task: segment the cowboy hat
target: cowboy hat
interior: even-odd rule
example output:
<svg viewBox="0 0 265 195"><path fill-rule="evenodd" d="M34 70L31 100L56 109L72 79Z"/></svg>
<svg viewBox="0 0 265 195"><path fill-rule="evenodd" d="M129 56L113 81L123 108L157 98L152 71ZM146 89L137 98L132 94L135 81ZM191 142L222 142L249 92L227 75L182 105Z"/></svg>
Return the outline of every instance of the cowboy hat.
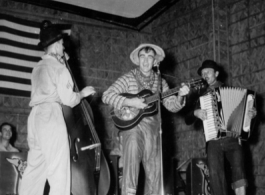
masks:
<svg viewBox="0 0 265 195"><path fill-rule="evenodd" d="M40 33L39 35L40 41L37 45L43 49L52 44L58 41L68 35L67 33L63 33L57 26L52 24L49 20L44 20L41 24L40 29Z"/></svg>

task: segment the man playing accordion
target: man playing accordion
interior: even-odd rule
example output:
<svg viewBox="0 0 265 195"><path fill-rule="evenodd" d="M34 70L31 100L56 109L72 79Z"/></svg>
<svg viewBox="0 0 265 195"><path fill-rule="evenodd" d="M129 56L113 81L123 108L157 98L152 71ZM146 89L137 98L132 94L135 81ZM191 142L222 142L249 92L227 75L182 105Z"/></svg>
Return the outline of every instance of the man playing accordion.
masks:
<svg viewBox="0 0 265 195"><path fill-rule="evenodd" d="M245 195L246 193L247 181L245 171L243 155L243 150L241 145L241 141L240 137L230 136L223 136L208 141L206 146L208 166L209 166L210 177L210 181L211 193L215 195L228 195L227 184L225 176L225 171L224 160L225 156L228 161L231 168L232 180L232 188L235 192L236 195ZM198 74L208 83L208 87L205 94L201 94L201 97L212 90L219 87L223 87L225 85L217 79L220 72L220 68L215 61L211 60L205 60L202 65L198 70ZM207 120L207 111L201 108L198 100L195 107L186 117L186 122L188 125L194 123L197 118L203 121ZM254 118L256 115L256 110L253 106L252 108L248 109L246 113L250 119ZM209 118L209 112L208 115Z"/></svg>

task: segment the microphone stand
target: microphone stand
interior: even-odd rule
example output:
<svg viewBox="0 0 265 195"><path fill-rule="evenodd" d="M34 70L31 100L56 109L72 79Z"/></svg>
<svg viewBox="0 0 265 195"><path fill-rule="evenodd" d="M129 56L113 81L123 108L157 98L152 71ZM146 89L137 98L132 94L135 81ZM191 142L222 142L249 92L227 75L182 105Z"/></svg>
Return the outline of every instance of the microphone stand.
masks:
<svg viewBox="0 0 265 195"><path fill-rule="evenodd" d="M159 63L158 61L156 68L157 66L158 82L158 88L157 92L158 96L158 103L157 101L158 109L158 113L159 131L159 139L160 157L161 158L160 161L161 179L161 190L160 195L164 195L164 179L163 168L163 164L162 143L162 126L161 109L161 97L160 97L162 90L162 81L161 74L159 68L160 61Z"/></svg>

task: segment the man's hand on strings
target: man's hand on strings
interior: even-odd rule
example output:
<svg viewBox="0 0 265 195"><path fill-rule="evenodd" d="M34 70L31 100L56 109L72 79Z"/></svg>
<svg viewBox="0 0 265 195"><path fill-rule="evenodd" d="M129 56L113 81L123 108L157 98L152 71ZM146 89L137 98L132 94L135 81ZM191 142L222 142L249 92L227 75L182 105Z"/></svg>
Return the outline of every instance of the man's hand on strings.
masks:
<svg viewBox="0 0 265 195"><path fill-rule="evenodd" d="M124 106L128 106L140 109L146 108L145 107L148 105L143 102L146 101L142 98L137 98L137 97L135 98L128 99L130 98L128 98L124 100L123 105Z"/></svg>
<svg viewBox="0 0 265 195"><path fill-rule="evenodd" d="M181 88L179 90L178 94L177 99L180 104L183 104L184 98L184 96L188 94L190 92L190 88L186 85L187 84L181 83Z"/></svg>
<svg viewBox="0 0 265 195"><path fill-rule="evenodd" d="M183 96L187 95L190 91L190 89L185 83L181 83L181 88L179 89L178 96Z"/></svg>

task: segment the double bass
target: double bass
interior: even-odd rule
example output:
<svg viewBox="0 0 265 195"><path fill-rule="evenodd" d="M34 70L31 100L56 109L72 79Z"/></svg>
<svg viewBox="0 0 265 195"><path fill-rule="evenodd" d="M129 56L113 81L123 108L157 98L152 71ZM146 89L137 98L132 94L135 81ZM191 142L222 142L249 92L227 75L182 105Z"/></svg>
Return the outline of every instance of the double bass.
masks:
<svg viewBox="0 0 265 195"><path fill-rule="evenodd" d="M93 115L92 110L88 102L84 98L80 103L80 104L72 108L63 105L63 111L68 131L70 144L71 172L71 195L105 195L108 193L110 186L110 173L108 165L104 155L101 149L101 144L93 123ZM79 92L77 85L70 68L66 58L66 54L65 53L64 58L65 63L68 68L74 82L76 92Z"/></svg>

